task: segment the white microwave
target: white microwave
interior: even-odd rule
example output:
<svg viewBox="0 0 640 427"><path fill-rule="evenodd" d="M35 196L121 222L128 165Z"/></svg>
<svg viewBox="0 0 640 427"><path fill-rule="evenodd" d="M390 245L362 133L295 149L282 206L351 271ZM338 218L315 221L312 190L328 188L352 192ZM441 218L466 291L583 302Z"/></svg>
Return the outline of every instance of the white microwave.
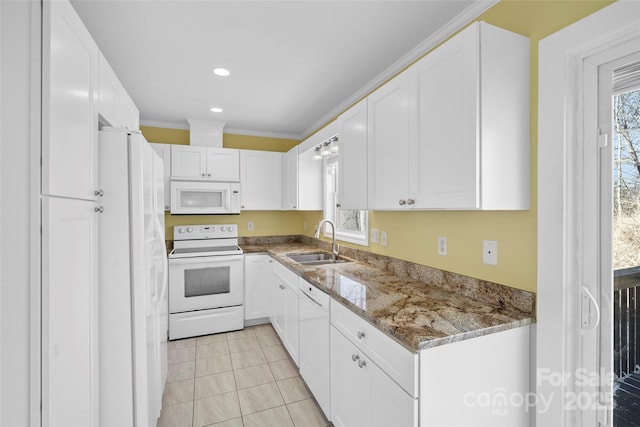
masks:
<svg viewBox="0 0 640 427"><path fill-rule="evenodd" d="M240 183L172 180L170 184L171 198L171 214L240 214Z"/></svg>

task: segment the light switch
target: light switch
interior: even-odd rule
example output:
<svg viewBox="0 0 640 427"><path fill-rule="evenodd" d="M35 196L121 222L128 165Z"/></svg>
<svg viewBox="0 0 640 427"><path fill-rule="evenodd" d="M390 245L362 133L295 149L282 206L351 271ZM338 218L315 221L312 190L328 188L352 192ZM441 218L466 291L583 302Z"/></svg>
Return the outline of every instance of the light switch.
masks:
<svg viewBox="0 0 640 427"><path fill-rule="evenodd" d="M447 254L447 237L440 236L439 238L438 236L438 254L444 256L448 255Z"/></svg>

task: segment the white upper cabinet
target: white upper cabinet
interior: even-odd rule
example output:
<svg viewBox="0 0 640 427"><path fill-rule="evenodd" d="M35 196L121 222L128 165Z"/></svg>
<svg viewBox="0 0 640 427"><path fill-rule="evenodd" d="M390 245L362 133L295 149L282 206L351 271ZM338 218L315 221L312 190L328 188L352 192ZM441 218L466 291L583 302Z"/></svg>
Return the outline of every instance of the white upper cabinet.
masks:
<svg viewBox="0 0 640 427"><path fill-rule="evenodd" d="M481 22L471 25L408 69L410 92L413 97L411 108L411 130L409 160L409 188L408 197L415 201L411 207L430 209L467 209L512 210L529 209L529 40L525 37Z"/></svg>
<svg viewBox="0 0 640 427"><path fill-rule="evenodd" d="M43 68L42 119L43 123L42 166L42 194L84 199L94 199L97 189L97 151L99 63L99 51L97 46L69 2L52 1L43 3Z"/></svg>
<svg viewBox="0 0 640 427"><path fill-rule="evenodd" d="M368 100L364 99L352 107L340 116L338 120L340 124L339 143L339 180L338 203L342 209L368 209L367 192L367 106Z"/></svg>
<svg viewBox="0 0 640 427"><path fill-rule="evenodd" d="M251 150L240 150L241 176L241 210L281 210L282 168L282 153L278 152L274 152Z"/></svg>
<svg viewBox="0 0 640 427"><path fill-rule="evenodd" d="M314 150L312 149L305 152L300 152L298 156L298 174L297 178L298 182L297 188L298 196L298 210L317 211L323 209L323 162L319 160L314 159Z"/></svg>
<svg viewBox="0 0 640 427"><path fill-rule="evenodd" d="M227 181L236 182L240 180L240 159L239 150L233 149L219 148L185 145L172 145L171 152L171 178L176 179L189 179L219 181Z"/></svg>
<svg viewBox="0 0 640 427"><path fill-rule="evenodd" d="M207 178L216 181L227 181L236 182L240 181L240 169L239 150L235 149L221 148L207 148Z"/></svg>
<svg viewBox="0 0 640 427"><path fill-rule="evenodd" d="M101 119L101 123L108 126L121 127L134 130L139 128L139 111L124 88L104 56L100 52L99 71L99 112Z"/></svg>
<svg viewBox="0 0 640 427"><path fill-rule="evenodd" d="M298 193L299 189L298 182L298 146L295 146L286 153L282 153L282 210L298 210Z"/></svg>
<svg viewBox="0 0 640 427"><path fill-rule="evenodd" d="M182 179L206 179L207 167L206 147L192 146L187 146L171 145L171 178Z"/></svg>
<svg viewBox="0 0 640 427"><path fill-rule="evenodd" d="M432 209L499 210L520 210L529 208L529 90L529 41L526 37L477 21L368 96L368 184L368 208L374 210ZM359 178L349 171L359 164L356 154L344 155L341 167L348 175L339 181L348 183L340 198L345 207L363 207L363 202L349 204L359 196L350 182ZM347 148L350 140L357 140L357 135L349 135L348 121L357 120L349 110L345 115L342 138Z"/></svg>
<svg viewBox="0 0 640 427"><path fill-rule="evenodd" d="M402 208L406 206L408 197L408 185L409 107L409 81L407 73L402 73L371 94L368 98L368 155L368 208L374 210Z"/></svg>

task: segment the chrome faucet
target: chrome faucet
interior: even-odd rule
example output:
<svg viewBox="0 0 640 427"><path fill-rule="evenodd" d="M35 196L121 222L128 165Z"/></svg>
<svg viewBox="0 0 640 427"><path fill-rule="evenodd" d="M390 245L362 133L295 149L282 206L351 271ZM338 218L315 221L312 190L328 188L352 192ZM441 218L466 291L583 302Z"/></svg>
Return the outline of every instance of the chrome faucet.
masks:
<svg viewBox="0 0 640 427"><path fill-rule="evenodd" d="M332 257L333 261L335 261L337 256L338 256L338 251L335 238L335 226L333 222L325 219L326 220L321 220L317 227L315 234L315 238L319 238L322 227L323 224L326 223L330 224L332 229Z"/></svg>

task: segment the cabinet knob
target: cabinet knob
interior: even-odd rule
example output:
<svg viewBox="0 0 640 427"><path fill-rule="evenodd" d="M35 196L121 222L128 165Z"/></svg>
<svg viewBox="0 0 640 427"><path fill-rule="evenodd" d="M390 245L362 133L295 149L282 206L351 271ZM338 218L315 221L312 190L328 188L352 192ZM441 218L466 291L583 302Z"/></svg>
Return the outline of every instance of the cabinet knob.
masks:
<svg viewBox="0 0 640 427"><path fill-rule="evenodd" d="M285 288L285 286L281 284L280 283L279 288L282 290L286 289Z"/></svg>
<svg viewBox="0 0 640 427"><path fill-rule="evenodd" d="M360 368L364 368L366 365L366 361L364 360L360 360L358 361L358 365Z"/></svg>
<svg viewBox="0 0 640 427"><path fill-rule="evenodd" d="M210 172L209 174L207 174L208 177L212 177L211 176Z"/></svg>
<svg viewBox="0 0 640 427"><path fill-rule="evenodd" d="M101 205L99 206L94 207L94 211L99 213L103 213L104 211L104 207Z"/></svg>
<svg viewBox="0 0 640 427"><path fill-rule="evenodd" d="M365 337L365 333L363 332L359 331L357 332L357 336L359 339L363 339Z"/></svg>
<svg viewBox="0 0 640 427"><path fill-rule="evenodd" d="M94 195L100 197L104 196L104 191L101 189L94 191Z"/></svg>
<svg viewBox="0 0 640 427"><path fill-rule="evenodd" d="M204 177L205 177L205 173L201 173L201 176Z"/></svg>
<svg viewBox="0 0 640 427"><path fill-rule="evenodd" d="M358 360L359 359L359 355L355 354L353 354L352 357L352 361L354 361L354 362Z"/></svg>
<svg viewBox="0 0 640 427"><path fill-rule="evenodd" d="M165 206L165 210L170 210L170 206Z"/></svg>
<svg viewBox="0 0 640 427"><path fill-rule="evenodd" d="M407 204L409 205L413 205L415 203L414 199L407 199Z"/></svg>
<svg viewBox="0 0 640 427"><path fill-rule="evenodd" d="M294 209L296 209L296 206L294 205L291 207Z"/></svg>
<svg viewBox="0 0 640 427"><path fill-rule="evenodd" d="M399 201L399 205L401 205L402 206L406 204L406 201L404 199L400 199Z"/></svg>
<svg viewBox="0 0 640 427"><path fill-rule="evenodd" d="M246 207L243 205L241 205L241 209L244 209Z"/></svg>
<svg viewBox="0 0 640 427"><path fill-rule="evenodd" d="M340 205L342 204L338 203L337 202L336 207L340 208L342 206Z"/></svg>

